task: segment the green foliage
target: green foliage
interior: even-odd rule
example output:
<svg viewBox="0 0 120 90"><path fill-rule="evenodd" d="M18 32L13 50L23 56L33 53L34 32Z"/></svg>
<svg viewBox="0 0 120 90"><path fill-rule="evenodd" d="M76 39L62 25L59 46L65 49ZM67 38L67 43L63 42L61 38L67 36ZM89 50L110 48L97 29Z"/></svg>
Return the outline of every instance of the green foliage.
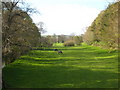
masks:
<svg viewBox="0 0 120 90"><path fill-rule="evenodd" d="M89 45L90 45L94 42L95 38L93 37L95 37L93 31L89 31L89 28L88 30L85 34L83 38L83 41Z"/></svg>
<svg viewBox="0 0 120 90"><path fill-rule="evenodd" d="M64 47L64 43L55 43L54 42L53 47Z"/></svg>
<svg viewBox="0 0 120 90"><path fill-rule="evenodd" d="M76 45L81 45L81 44L83 41L83 37L81 36L74 36L73 39Z"/></svg>
<svg viewBox="0 0 120 90"><path fill-rule="evenodd" d="M48 48L50 49L49 51L46 47L46 50L35 50L31 51L27 54L18 59L14 62L10 64L3 69L3 76L6 83L9 87L14 88L117 88L118 86L118 53L115 51L110 52L112 53L108 53L108 50L104 50L97 47L89 46L84 43L79 47L59 47L59 50L63 50L63 54L58 54L55 51L51 50L53 48Z"/></svg>
<svg viewBox="0 0 120 90"><path fill-rule="evenodd" d="M2 7L3 12L2 15L3 13L2 22L2 52L3 60L4 60L6 64L8 64L12 62L21 55L25 53L31 49L31 47L37 46L39 45L40 35L39 31L37 27L33 22L31 18L28 14L28 13L18 8L17 3L19 3L19 1L17 2L3 2L3 5L7 7Z"/></svg>
<svg viewBox="0 0 120 90"><path fill-rule="evenodd" d="M118 2L110 5L109 5L107 9L101 12L98 16L93 22L91 26L87 29L87 31L84 36L84 42L88 43L86 44L91 44L96 45L96 43L98 43L97 46L98 44L102 46L100 47L109 48L118 49L118 5L120 2ZM105 44L104 45L100 44L100 42Z"/></svg>
<svg viewBox="0 0 120 90"><path fill-rule="evenodd" d="M64 42L64 46L75 46L75 44L73 40L69 40L69 41Z"/></svg>
<svg viewBox="0 0 120 90"><path fill-rule="evenodd" d="M52 47L53 43L55 42L53 40L55 39L51 36L49 35L45 37L43 35L40 40L41 44L41 47Z"/></svg>

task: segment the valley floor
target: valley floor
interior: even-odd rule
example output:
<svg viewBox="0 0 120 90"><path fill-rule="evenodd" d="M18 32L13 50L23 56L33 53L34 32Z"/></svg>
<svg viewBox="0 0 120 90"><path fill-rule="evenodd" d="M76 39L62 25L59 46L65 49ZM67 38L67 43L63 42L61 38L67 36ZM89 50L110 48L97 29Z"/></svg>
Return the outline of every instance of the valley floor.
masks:
<svg viewBox="0 0 120 90"><path fill-rule="evenodd" d="M30 51L27 55L22 56L13 63L7 66L3 69L3 76L6 83L9 87L14 88L117 88L118 86L118 53L115 51L110 52L112 53L108 53L108 50L100 49L101 48L85 45L81 45L83 46L75 47L55 47L48 49L38 50L34 50ZM53 51L54 48L56 48L63 51L63 54L58 54L57 51Z"/></svg>

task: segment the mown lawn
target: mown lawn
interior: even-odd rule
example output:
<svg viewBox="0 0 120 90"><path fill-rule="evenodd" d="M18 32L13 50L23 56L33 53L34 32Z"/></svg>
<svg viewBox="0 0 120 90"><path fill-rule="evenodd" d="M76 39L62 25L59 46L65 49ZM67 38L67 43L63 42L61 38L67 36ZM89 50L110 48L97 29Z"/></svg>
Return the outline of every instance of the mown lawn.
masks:
<svg viewBox="0 0 120 90"><path fill-rule="evenodd" d="M53 48L49 49L39 50L33 50L26 55L22 56L21 57L21 58L17 60L13 63L7 66L3 69L3 76L8 86L12 88L117 88L118 86L118 53L115 51L110 52L112 53L108 53L108 50L104 50L97 47L90 46L83 44L82 46L78 47L63 47L62 45L56 44ZM63 54L59 54L55 51L51 50L55 47L63 51Z"/></svg>

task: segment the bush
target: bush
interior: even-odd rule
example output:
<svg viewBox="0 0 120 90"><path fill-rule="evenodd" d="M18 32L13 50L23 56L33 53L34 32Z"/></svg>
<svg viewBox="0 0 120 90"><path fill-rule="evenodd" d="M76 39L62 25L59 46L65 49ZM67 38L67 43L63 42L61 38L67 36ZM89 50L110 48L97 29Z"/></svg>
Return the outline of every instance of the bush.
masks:
<svg viewBox="0 0 120 90"><path fill-rule="evenodd" d="M64 42L64 46L75 46L74 42L75 41L72 40Z"/></svg>

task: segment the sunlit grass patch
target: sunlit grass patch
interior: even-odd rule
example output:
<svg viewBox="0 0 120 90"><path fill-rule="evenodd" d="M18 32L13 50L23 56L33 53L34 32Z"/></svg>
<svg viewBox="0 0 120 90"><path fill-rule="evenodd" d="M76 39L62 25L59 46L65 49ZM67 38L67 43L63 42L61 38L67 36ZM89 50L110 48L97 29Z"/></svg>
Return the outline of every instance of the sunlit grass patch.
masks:
<svg viewBox="0 0 120 90"><path fill-rule="evenodd" d="M55 43L54 42L53 47L64 47L63 43Z"/></svg>
<svg viewBox="0 0 120 90"><path fill-rule="evenodd" d="M63 51L63 54L58 54L57 51L53 51L54 47L44 50L33 50L31 51L27 54L21 57L11 64L7 66L3 69L3 75L7 84L11 87L16 88L107 88L111 87L112 88L116 88L118 85L118 56L117 52L114 52L108 53L108 50L105 50L97 47L89 46L85 44L81 45L83 46L77 47L61 47L63 46L56 48Z"/></svg>
<svg viewBox="0 0 120 90"><path fill-rule="evenodd" d="M116 58L117 60L118 56L119 55L111 55L111 56L99 57L94 57L97 59L102 59L107 58L105 59L109 58L107 59L112 58Z"/></svg>

